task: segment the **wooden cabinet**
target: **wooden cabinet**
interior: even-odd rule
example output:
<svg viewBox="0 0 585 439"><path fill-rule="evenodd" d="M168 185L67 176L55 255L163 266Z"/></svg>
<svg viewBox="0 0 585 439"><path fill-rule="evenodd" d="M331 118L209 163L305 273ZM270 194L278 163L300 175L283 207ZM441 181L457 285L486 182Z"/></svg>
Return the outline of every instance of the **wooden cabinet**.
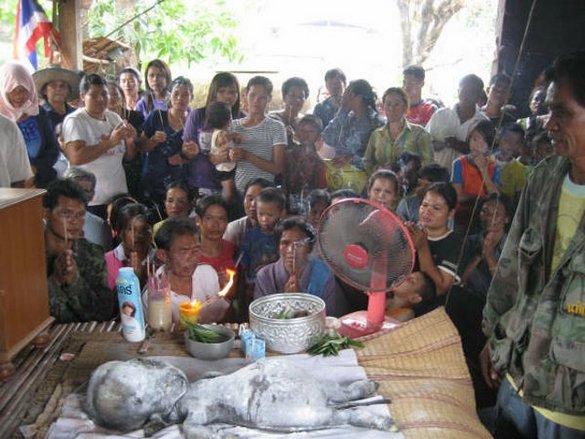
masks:
<svg viewBox="0 0 585 439"><path fill-rule="evenodd" d="M0 189L0 364L9 362L19 351L29 343L52 322L49 312L44 236L42 198L45 191L37 189Z"/></svg>

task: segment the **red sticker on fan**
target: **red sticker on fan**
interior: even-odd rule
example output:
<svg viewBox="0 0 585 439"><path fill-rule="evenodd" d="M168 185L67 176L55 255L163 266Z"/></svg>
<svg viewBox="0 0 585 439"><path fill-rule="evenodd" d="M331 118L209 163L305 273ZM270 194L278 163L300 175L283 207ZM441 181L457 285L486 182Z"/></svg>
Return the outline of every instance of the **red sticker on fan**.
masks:
<svg viewBox="0 0 585 439"><path fill-rule="evenodd" d="M350 244L345 247L344 252L344 258L349 265L353 268L361 269L367 266L369 259L367 251L360 245L356 244Z"/></svg>

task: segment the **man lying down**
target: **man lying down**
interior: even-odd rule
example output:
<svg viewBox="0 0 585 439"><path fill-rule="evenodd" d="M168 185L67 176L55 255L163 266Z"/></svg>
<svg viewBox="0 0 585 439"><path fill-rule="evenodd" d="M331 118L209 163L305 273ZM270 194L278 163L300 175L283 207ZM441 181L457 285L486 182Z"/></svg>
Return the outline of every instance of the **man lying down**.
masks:
<svg viewBox="0 0 585 439"><path fill-rule="evenodd" d="M183 433L188 439L217 437L211 424L229 424L276 432L310 431L345 425L388 431L396 431L392 418L386 415L373 414L356 407L349 402L373 395L378 387L373 381L359 380L343 386L333 382L323 382L287 361L276 359L264 359L249 365L230 374L197 380L191 384L181 370L161 360L149 359L133 359L125 362L113 361L99 366L93 373L88 386L86 404L87 413L100 425L123 432L139 429L149 423L157 423L162 427L169 424L182 422Z"/></svg>

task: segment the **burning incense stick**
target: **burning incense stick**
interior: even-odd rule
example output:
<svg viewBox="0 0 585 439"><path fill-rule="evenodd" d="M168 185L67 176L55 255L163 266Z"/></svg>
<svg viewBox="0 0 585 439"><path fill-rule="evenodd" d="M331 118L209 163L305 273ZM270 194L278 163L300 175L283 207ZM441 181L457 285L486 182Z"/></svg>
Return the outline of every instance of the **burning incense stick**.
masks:
<svg viewBox="0 0 585 439"><path fill-rule="evenodd" d="M164 122L162 117L162 113L160 109L158 109L158 113L161 124L161 130L164 131Z"/></svg>
<svg viewBox="0 0 585 439"><path fill-rule="evenodd" d="M64 218L62 218L64 232L64 236L65 246L67 250L69 248L68 243L69 239L68 238L67 224L67 220Z"/></svg>
<svg viewBox="0 0 585 439"><path fill-rule="evenodd" d="M132 218L131 223L131 232L132 248L132 252L136 251L135 250L135 238L134 231L135 233L134 226L134 218Z"/></svg>
<svg viewBox="0 0 585 439"><path fill-rule="evenodd" d="M235 268L236 268L236 270L239 265L243 257L244 253L245 252L241 252L235 263L234 269Z"/></svg>

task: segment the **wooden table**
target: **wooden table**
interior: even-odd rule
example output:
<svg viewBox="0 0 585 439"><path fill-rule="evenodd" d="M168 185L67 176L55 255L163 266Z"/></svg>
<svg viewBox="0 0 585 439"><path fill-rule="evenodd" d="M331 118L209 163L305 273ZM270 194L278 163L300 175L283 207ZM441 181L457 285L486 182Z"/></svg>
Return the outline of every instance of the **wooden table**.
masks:
<svg viewBox="0 0 585 439"><path fill-rule="evenodd" d="M365 349L358 350L358 360L370 378L380 383L379 393L393 401L390 407L393 416L407 438L457 439L476 438L491 438L476 416L473 390L457 333L444 311L439 309L389 332L365 337ZM87 323L83 324L53 325L50 345L44 349L26 348L14 360L18 371L10 380L0 385L0 438L23 438L17 427L33 424L39 438L43 437L49 426L60 415L60 405L65 397L86 381L97 365L113 359L123 360L138 356L139 344L125 343L115 323ZM159 334L151 341L147 356L186 356L182 334ZM75 354L73 361L63 361L62 353ZM234 351L234 355L240 355L239 351Z"/></svg>

